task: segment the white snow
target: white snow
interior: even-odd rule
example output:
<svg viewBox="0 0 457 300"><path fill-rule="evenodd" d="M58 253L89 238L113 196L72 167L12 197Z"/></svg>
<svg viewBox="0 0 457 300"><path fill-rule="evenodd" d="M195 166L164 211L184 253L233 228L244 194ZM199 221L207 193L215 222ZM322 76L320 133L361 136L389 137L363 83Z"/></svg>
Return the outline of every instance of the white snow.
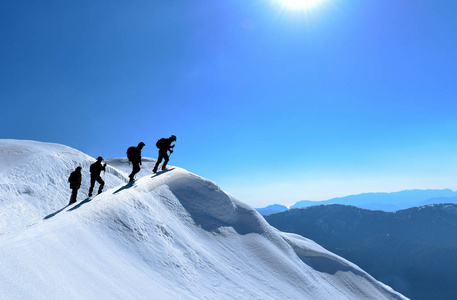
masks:
<svg viewBox="0 0 457 300"><path fill-rule="evenodd" d="M106 162L108 166L111 166L115 168L120 171L122 171L126 178L128 179L128 175L132 172L132 164L128 161L126 157L124 158L113 158L105 159L105 164ZM151 174L157 160L151 158L145 157L142 158L142 164L140 165L141 171L136 174L135 178L140 178Z"/></svg>
<svg viewBox="0 0 457 300"><path fill-rule="evenodd" d="M79 151L63 145L17 140L0 140L0 235L13 230L25 227L41 220L47 215L56 211L69 203L70 192L68 180L69 175L78 166L83 167L82 173L83 177L82 185L78 193L78 201L87 198L90 182L89 167L95 159ZM115 169L108 166L106 172L101 174L106 180L105 190L128 181L125 175ZM94 190L98 191L98 182Z"/></svg>
<svg viewBox="0 0 457 300"><path fill-rule="evenodd" d="M2 222L0 229L0 275L0 299L333 299L407 299L376 280L356 266L303 237L280 232L272 227L252 208L224 192L214 183L178 167L156 175L148 173L132 184L125 183L125 173L130 169L119 170L114 166L125 165L122 159L107 160L111 169L106 175L107 190L91 200L80 197L76 204L66 207L70 193L66 182L69 172L80 164L87 173L88 166L94 159L76 150L60 145L26 141L0 140L0 173L2 187L0 192L2 220L15 220L13 226ZM30 207L30 214L25 214L22 223L17 220L23 211L22 207ZM88 174L82 173L86 181Z"/></svg>

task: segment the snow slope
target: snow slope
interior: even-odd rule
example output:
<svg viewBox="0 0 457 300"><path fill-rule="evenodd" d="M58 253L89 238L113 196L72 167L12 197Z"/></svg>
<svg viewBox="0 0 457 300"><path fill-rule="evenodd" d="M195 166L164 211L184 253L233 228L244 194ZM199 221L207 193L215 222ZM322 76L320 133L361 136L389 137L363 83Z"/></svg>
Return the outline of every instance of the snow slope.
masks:
<svg viewBox="0 0 457 300"><path fill-rule="evenodd" d="M177 167L155 175L149 174L130 184L123 183L91 199L86 199L63 209L66 202L55 212L48 215L42 220L26 228L12 230L0 236L0 299L406 299L376 280L353 264L327 251L313 242L300 236L280 232L269 225L255 210L222 191L216 184ZM61 150L68 153L79 153L67 147L21 141L16 144L41 148L42 152ZM2 207L2 212L8 216L16 207ZM48 162L42 168L56 171L58 167ZM42 176L35 183L48 184L49 178ZM50 195L44 195L43 202L55 199ZM1 197L7 196L9 189L4 189ZM91 160L81 154L82 161ZM8 168L16 169L14 162ZM79 162L75 156L75 162L70 169ZM2 168L9 163L0 162ZM42 160L33 162L38 166Z"/></svg>
<svg viewBox="0 0 457 300"><path fill-rule="evenodd" d="M67 180L71 172L78 166L82 166L82 185L78 194L78 200L86 199L90 185L89 166L95 159L77 150L63 145L19 140L1 140L0 142L0 235L15 229L23 228L40 220L47 215L61 208L68 203L71 192ZM129 180L121 172L108 166L104 175L106 180L105 190L119 185ZM98 182L94 190L98 191Z"/></svg>
<svg viewBox="0 0 457 300"><path fill-rule="evenodd" d="M128 178L128 176L132 171L132 165L128 160L126 157L124 158L115 158L105 159L105 163L108 165L113 167L120 171L122 171L126 178ZM141 170L135 176L137 179L151 174L155 164L157 160L155 159L150 158L146 157L142 157L142 165L140 165Z"/></svg>

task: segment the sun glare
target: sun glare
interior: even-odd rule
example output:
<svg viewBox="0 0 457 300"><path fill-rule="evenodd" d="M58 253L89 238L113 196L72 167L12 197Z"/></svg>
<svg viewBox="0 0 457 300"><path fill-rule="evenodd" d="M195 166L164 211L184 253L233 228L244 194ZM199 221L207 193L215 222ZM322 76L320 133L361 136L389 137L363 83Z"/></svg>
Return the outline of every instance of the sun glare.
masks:
<svg viewBox="0 0 457 300"><path fill-rule="evenodd" d="M317 5L320 2L322 2L322 0L280 0L280 1L286 8L293 9L298 9L305 10L310 9Z"/></svg>

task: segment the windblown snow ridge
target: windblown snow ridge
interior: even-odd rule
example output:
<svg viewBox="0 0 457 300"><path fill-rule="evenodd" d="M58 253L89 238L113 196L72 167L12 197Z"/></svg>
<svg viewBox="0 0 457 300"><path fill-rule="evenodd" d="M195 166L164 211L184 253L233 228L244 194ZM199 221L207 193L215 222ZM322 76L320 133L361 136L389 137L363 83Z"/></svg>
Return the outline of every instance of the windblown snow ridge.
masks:
<svg viewBox="0 0 457 300"><path fill-rule="evenodd" d="M14 299L246 299L406 299L399 294L376 280L355 265L327 251L313 242L299 236L280 232L272 227L252 208L225 193L214 183L177 167L158 174L148 174L133 183L121 183L90 200L86 199L68 207L62 206L34 225L19 231L13 231L0 237L0 299Z"/></svg>

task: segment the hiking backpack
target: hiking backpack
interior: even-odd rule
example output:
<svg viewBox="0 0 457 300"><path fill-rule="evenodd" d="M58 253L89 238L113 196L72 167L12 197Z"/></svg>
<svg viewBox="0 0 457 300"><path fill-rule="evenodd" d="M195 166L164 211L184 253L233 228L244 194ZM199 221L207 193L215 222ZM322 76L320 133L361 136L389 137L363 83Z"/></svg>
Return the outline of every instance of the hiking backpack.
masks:
<svg viewBox="0 0 457 300"><path fill-rule="evenodd" d="M126 153L127 155L128 160L131 161L132 161L133 157L134 159L135 153L135 148L137 147L132 146L128 148Z"/></svg>
<svg viewBox="0 0 457 300"><path fill-rule="evenodd" d="M160 149L164 148L166 145L166 139L164 138L159 139L156 143L156 147Z"/></svg>
<svg viewBox="0 0 457 300"><path fill-rule="evenodd" d="M69 183L72 184L76 182L76 176L75 172L72 172L69 177L68 180Z"/></svg>
<svg viewBox="0 0 457 300"><path fill-rule="evenodd" d="M68 179L69 184L70 182L70 187L71 189L75 188L79 188L80 186L80 181L79 183L80 178L80 174L79 174L75 171L71 173Z"/></svg>

